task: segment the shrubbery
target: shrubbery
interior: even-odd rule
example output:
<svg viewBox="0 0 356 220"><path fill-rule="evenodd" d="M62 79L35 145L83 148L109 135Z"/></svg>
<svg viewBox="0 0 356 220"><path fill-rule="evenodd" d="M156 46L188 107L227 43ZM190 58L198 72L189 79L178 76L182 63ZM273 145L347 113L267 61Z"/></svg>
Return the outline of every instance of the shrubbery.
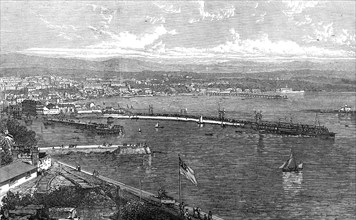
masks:
<svg viewBox="0 0 356 220"><path fill-rule="evenodd" d="M7 137L8 139L7 133L12 136L14 142L9 145L17 144L15 145L22 146L26 146L26 148L31 148L36 146L37 144L36 133L33 131L29 130L24 126L20 125L20 124L17 120L13 119L4 119L0 121L0 151L2 148L3 152L4 153L0 152L0 166L3 166L8 164L12 162L13 161L12 156L10 153L10 148L14 147L12 146L8 146L9 144L6 140Z"/></svg>
<svg viewBox="0 0 356 220"><path fill-rule="evenodd" d="M17 193L8 192L6 196L2 200L3 205L0 210L0 215L4 214L5 210L11 210L15 209L15 206L26 206L32 204L45 206L41 213L48 213L48 208L57 207L72 207L77 209L95 207L96 205L101 206L104 204L116 205L119 211L111 219L134 220L179 220L181 219L173 209L169 210L152 204L140 202L134 199L129 200L118 197L116 188L109 189L109 186L90 189L81 189L83 188L64 186L66 187L61 187L48 194L44 194L24 195Z"/></svg>

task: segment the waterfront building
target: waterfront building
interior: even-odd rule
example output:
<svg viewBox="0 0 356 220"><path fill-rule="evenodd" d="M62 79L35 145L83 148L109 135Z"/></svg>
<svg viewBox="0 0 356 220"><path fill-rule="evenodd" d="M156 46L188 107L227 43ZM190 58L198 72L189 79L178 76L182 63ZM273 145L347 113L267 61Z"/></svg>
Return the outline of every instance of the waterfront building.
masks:
<svg viewBox="0 0 356 220"><path fill-rule="evenodd" d="M251 90L250 89L246 89L245 88L244 93L251 93Z"/></svg>
<svg viewBox="0 0 356 220"><path fill-rule="evenodd" d="M25 163L21 161L17 161L15 162L10 164L2 167L0 169L0 198L8 192L9 190L26 182L37 177L37 166L32 165Z"/></svg>
<svg viewBox="0 0 356 220"><path fill-rule="evenodd" d="M58 115L60 112L59 108L55 106L56 107L50 108L44 107L43 110L43 114L46 115Z"/></svg>
<svg viewBox="0 0 356 220"><path fill-rule="evenodd" d="M60 103L57 105L60 111L61 112L65 114L67 114L74 113L75 111L75 105L71 103Z"/></svg>
<svg viewBox="0 0 356 220"><path fill-rule="evenodd" d="M8 114L13 116L14 118L19 119L21 118L21 106L16 104L11 104L10 106L9 104L8 110Z"/></svg>
<svg viewBox="0 0 356 220"><path fill-rule="evenodd" d="M40 101L30 100L24 100L22 103L22 112L23 114L27 114L33 116L34 116L38 115L43 114L43 105Z"/></svg>

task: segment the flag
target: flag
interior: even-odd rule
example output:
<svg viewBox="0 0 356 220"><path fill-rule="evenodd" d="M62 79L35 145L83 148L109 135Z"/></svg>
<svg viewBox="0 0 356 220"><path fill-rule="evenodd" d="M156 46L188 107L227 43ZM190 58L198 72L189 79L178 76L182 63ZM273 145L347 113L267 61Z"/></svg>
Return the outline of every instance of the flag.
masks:
<svg viewBox="0 0 356 220"><path fill-rule="evenodd" d="M196 181L193 169L191 169L179 156L179 160L180 174L182 174L183 175L194 184L197 185L197 181Z"/></svg>

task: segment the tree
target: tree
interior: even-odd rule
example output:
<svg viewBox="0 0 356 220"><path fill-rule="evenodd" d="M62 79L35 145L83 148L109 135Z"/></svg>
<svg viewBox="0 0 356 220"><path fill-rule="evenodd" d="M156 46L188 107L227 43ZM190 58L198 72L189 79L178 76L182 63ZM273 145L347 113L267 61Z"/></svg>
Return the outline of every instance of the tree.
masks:
<svg viewBox="0 0 356 220"><path fill-rule="evenodd" d="M124 205L121 210L121 215L123 220L179 220L181 219L175 212L174 214L154 205L141 202L135 200L131 200Z"/></svg>
<svg viewBox="0 0 356 220"><path fill-rule="evenodd" d="M6 122L6 126L9 133L10 134L12 135L14 140L17 145L29 147L33 147L37 145L36 133L33 131L29 130L24 126L20 125L20 124L17 120L13 119L8 119Z"/></svg>
<svg viewBox="0 0 356 220"><path fill-rule="evenodd" d="M13 159L11 155L5 153L1 153L0 151L0 158L1 156L0 161L0 166L4 166L13 162Z"/></svg>
<svg viewBox="0 0 356 220"><path fill-rule="evenodd" d="M8 133L8 131L4 123L0 123L0 166L6 165L12 162L13 160L11 150L14 144L14 141L12 137Z"/></svg>
<svg viewBox="0 0 356 220"><path fill-rule="evenodd" d="M6 195L2 198L1 203L2 201L2 205L0 209L0 216L2 216L1 220L2 219L8 219L3 215L7 212L16 208L16 206L26 206L32 204L37 204L37 203L34 198L29 195L26 195L24 196L17 193L16 194L10 191L8 191Z"/></svg>
<svg viewBox="0 0 356 220"><path fill-rule="evenodd" d="M72 207L76 208L80 204L84 197L86 192L82 189L77 187L73 187L63 186L64 187L60 187L49 194L44 195L36 194L36 198L39 202L40 204L44 204L48 207Z"/></svg>

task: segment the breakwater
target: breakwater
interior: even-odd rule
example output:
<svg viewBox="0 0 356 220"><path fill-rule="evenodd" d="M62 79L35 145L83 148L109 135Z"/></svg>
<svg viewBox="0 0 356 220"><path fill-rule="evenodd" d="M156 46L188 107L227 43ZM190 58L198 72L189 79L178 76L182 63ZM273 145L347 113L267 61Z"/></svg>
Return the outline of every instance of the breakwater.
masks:
<svg viewBox="0 0 356 220"><path fill-rule="evenodd" d="M239 92L207 92L206 95L211 96L237 96L249 98L255 98L272 99L287 99L289 98L285 95L271 94L255 93Z"/></svg>
<svg viewBox="0 0 356 220"><path fill-rule="evenodd" d="M307 109L302 111L305 111L303 112L316 113L322 113L320 114L327 113L325 114L329 113L332 114L330 113L337 114L345 114L354 115L356 114L356 110L345 111L333 109Z"/></svg>
<svg viewBox="0 0 356 220"><path fill-rule="evenodd" d="M120 135L124 133L124 129L123 126L117 125L112 125L112 123L105 124L93 123L89 122L89 123L79 121L81 120L66 119L50 118L52 119L45 119L44 122L43 122L45 126L52 125L56 123L60 123L61 124L74 126L79 129L92 131L100 135L114 134L118 134Z"/></svg>
<svg viewBox="0 0 356 220"><path fill-rule="evenodd" d="M144 120L163 120L172 121L195 122L201 124L212 124L224 126L230 126L243 129L257 131L261 133L266 133L282 135L299 136L310 137L333 138L335 137L335 133L330 131L324 126L312 125L277 121L279 122L269 121L264 121L260 119L252 120L243 120L227 118L223 117L203 116L190 115L174 114L154 114L136 113L131 115L113 114L103 114L104 117L109 117L121 119Z"/></svg>

